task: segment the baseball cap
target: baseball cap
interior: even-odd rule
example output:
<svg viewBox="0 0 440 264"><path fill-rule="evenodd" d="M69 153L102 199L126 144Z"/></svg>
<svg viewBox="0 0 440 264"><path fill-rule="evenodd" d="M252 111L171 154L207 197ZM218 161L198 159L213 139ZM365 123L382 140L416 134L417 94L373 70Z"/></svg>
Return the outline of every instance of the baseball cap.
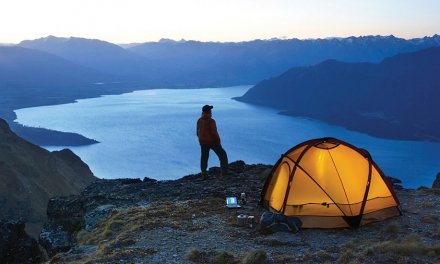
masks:
<svg viewBox="0 0 440 264"><path fill-rule="evenodd" d="M208 113L212 111L210 110L214 108L213 107L212 105L204 105L202 108L202 112L208 112Z"/></svg>

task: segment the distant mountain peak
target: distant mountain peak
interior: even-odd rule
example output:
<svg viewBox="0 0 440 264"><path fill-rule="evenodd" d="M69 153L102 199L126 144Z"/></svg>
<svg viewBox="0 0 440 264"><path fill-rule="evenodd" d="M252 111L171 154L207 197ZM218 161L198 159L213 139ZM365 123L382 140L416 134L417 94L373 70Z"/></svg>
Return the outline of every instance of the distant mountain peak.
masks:
<svg viewBox="0 0 440 264"><path fill-rule="evenodd" d="M70 36L72 37L58 37L53 35L49 35L49 36L36 39L28 40L21 41L18 45L20 45L24 46L38 44L42 45L55 44L59 44L75 42L94 43L102 43L114 46L118 46L117 45L109 42L97 39L93 39L78 37Z"/></svg>
<svg viewBox="0 0 440 264"><path fill-rule="evenodd" d="M58 42L65 41L69 40L69 38L63 37L58 37L53 35L49 35L49 36L36 39L30 40L25 40L19 43L35 41L40 42L52 42L56 41Z"/></svg>
<svg viewBox="0 0 440 264"><path fill-rule="evenodd" d="M177 41L172 39L166 38L162 38L157 42L162 43L174 43L179 41Z"/></svg>

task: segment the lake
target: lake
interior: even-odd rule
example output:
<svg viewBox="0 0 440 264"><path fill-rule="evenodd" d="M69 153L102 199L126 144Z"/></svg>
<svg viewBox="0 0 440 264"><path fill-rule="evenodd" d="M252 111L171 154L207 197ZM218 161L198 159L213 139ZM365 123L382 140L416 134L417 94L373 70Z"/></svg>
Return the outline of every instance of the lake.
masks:
<svg viewBox="0 0 440 264"><path fill-rule="evenodd" d="M201 113L201 107L206 104L214 105L213 117L216 121L223 145L228 154L229 161L244 160L247 164L256 163L274 164L283 153L293 146L309 139L323 137L335 137L348 142L358 147L367 149L386 175L402 179L405 187L431 186L437 172L440 172L440 143L404 141L380 139L315 120L278 115L279 109L268 108L235 101L230 98L243 95L251 86L238 86L236 87L196 89L161 89L137 91L120 95L107 95L97 98L79 100L75 103L20 109L15 111L17 115L16 121L27 126L39 127L67 132L74 132L98 140L99 144L70 148L88 164L95 175L101 178L139 178L148 177L162 180L175 179L190 174L199 172L200 149L196 135L196 122ZM209 167L219 165L216 155L211 151ZM50 150L58 150L64 147L46 146Z"/></svg>

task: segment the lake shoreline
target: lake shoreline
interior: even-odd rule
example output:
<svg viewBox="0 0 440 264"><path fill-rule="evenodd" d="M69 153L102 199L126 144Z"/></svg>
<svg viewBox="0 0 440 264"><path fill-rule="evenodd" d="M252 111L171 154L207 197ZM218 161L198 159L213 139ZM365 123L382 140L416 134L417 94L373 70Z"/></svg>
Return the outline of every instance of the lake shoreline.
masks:
<svg viewBox="0 0 440 264"><path fill-rule="evenodd" d="M53 106L78 102L76 100L97 98L108 95L120 95L137 91L169 89L203 89L206 87L162 87L152 88L140 88L124 89L119 91L107 92L100 94L93 93L89 95L74 97L55 98L42 98L40 102L22 105L12 110L4 109L6 112L5 118L11 125L12 130L25 139L35 144L42 146L85 146L99 143L98 141L77 133L58 131L44 128L30 127L24 125L16 122L16 116L15 111L25 108L44 106ZM410 131L403 132L403 129L396 124L387 123L386 125L393 128L392 132L374 130L374 124L365 124L349 122L342 120L331 119L315 117L291 111L281 111L277 114L294 117L302 117L314 119L325 122L331 125L337 125L349 130L366 134L377 138L394 140L427 142L432 142L439 143L440 139L436 138L427 138L426 136L417 134L417 131ZM261 104L246 101L239 97L234 97L230 99L245 103L266 106ZM226 87L211 87L218 89L222 89ZM385 125L383 120L380 125ZM375 120L368 120L374 123ZM376 123L380 121L376 119Z"/></svg>
<svg viewBox="0 0 440 264"><path fill-rule="evenodd" d="M330 125L317 119L292 117L279 114L280 109L238 102L230 99L244 94L250 86L219 89L214 88L185 90L179 89L146 89L120 95L108 95L93 99L79 100L75 103L71 104L23 109L17 111L18 122L27 126L47 128L60 131L71 131L94 139L103 143L77 147L68 147L84 160L98 177L109 179L117 177L148 177L158 179L174 179L183 173L191 173L199 171L199 150L194 124L200 115L200 107L205 104L214 105L214 118L217 122L223 145L231 160L242 159L254 164L260 163L273 164L280 155L293 146L312 138L334 137L369 151L388 176L404 179L408 187L426 184L439 169L438 164L438 143L392 140L387 140L348 130L341 126ZM62 146L47 146L48 151L61 150ZM209 164L216 165L218 161L213 152ZM173 161L171 166L166 160Z"/></svg>
<svg viewBox="0 0 440 264"><path fill-rule="evenodd" d="M384 139L404 141L431 142L435 143L439 143L440 139L435 138L431 137L429 138L422 135L418 135L416 131L409 131L401 126L387 122L379 120L375 120L371 119L370 123L364 122L353 123L348 123L341 120L321 118L298 114L293 113L290 111L282 111L277 114L293 117L301 117L313 119L332 125L340 126L346 129L351 131L363 133L373 137ZM386 125L390 127L393 127L393 131L379 131L374 129L379 123L382 125ZM396 134L396 131L400 131L400 134ZM405 129L405 133L401 130Z"/></svg>
<svg viewBox="0 0 440 264"><path fill-rule="evenodd" d="M48 129L44 128L30 127L14 122L15 123L11 123L11 128L16 134L25 139L37 145L46 147L51 146L84 146L101 143L94 139L89 138L77 133L69 132L65 132Z"/></svg>
<svg viewBox="0 0 440 264"><path fill-rule="evenodd" d="M349 120L346 118L341 117L337 118L333 117L333 118L322 116L317 116L309 115L305 113L295 112L292 110L282 110L277 113L281 115L298 118L306 118L320 121L328 124L342 127L353 132L358 132L381 139L405 141L427 142L440 143L440 138L425 135L413 129L408 131L408 127L403 126L398 123L389 122L385 120L369 118L371 119L364 118L357 120ZM244 100L242 97L235 97L231 99L244 103L266 107L272 107L261 103ZM386 131L383 129L376 129L387 127ZM275 110L280 108L273 107Z"/></svg>
<svg viewBox="0 0 440 264"><path fill-rule="evenodd" d="M3 118L10 124L12 130L20 136L34 144L42 146L63 146L67 147L72 146L85 146L95 144L100 142L77 133L60 131L42 128L26 126L17 122L16 111L21 109L45 106L52 106L75 103L79 100L86 99L90 99L102 97L108 95L120 95L137 91L171 89L204 89L207 87L195 87L173 86L168 87L145 87L131 88L127 89L125 88L114 90L111 89L103 93L99 93L93 92L89 95L85 95L70 97L69 96L56 98L40 98L40 102L33 102L28 104L24 103L17 104L16 106L10 106L0 110L0 114L3 114ZM223 87L210 87L208 88L222 89L227 87L221 86Z"/></svg>
<svg viewBox="0 0 440 264"><path fill-rule="evenodd" d="M44 128L32 127L26 126L17 122L17 116L15 111L26 108L29 108L45 106L51 106L74 103L81 99L99 98L105 95L118 95L135 91L135 90L156 89L143 87L133 88L121 88L123 84L108 84L100 91L96 89L91 89L88 94L81 94L83 93L69 95L46 97L40 97L32 98L32 101L26 99L18 101L14 99L10 99L8 103L4 105L0 109L0 116L6 120L10 125L12 130L20 136L34 144L42 146L84 146L99 143L98 141L86 137L77 133L57 131Z"/></svg>

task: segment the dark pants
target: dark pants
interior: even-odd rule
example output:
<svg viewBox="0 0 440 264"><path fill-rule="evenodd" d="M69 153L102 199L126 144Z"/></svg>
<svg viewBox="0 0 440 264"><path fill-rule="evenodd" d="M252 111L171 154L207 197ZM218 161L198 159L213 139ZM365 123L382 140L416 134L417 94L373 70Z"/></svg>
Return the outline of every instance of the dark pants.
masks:
<svg viewBox="0 0 440 264"><path fill-rule="evenodd" d="M208 166L209 152L211 149L215 152L219 159L221 166L222 175L226 175L227 174L228 164L228 160L227 155L225 151L219 143L214 143L212 144L201 144L201 159L200 164L202 173L206 173L207 168Z"/></svg>

